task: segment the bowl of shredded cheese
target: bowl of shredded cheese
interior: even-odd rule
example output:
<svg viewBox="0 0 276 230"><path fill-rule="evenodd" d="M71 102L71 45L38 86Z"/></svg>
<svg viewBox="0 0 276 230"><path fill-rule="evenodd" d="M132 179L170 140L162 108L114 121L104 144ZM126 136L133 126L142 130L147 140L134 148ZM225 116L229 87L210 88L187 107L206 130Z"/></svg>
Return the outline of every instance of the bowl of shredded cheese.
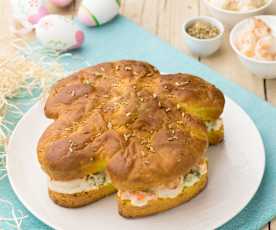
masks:
<svg viewBox="0 0 276 230"><path fill-rule="evenodd" d="M233 49L241 61L252 73L261 78L276 78L276 16L268 15L264 15L260 16L257 16L246 19L237 24L232 30L230 34L230 43Z"/></svg>
<svg viewBox="0 0 276 230"><path fill-rule="evenodd" d="M207 8L211 14L212 15L217 18L229 27L233 27L236 24L242 20L253 16L260 15L264 14L267 9L271 5L273 0L202 0Z"/></svg>

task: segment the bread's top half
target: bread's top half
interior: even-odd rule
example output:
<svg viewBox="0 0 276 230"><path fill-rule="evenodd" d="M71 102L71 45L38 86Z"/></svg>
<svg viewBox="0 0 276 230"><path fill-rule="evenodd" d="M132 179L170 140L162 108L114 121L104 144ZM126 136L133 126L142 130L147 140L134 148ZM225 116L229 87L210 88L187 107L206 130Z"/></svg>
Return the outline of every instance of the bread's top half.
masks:
<svg viewBox="0 0 276 230"><path fill-rule="evenodd" d="M202 157L208 146L207 130L203 122L217 119L223 111L224 103L224 96L215 86L197 77L185 74L161 75L157 69L148 63L136 61L119 61L115 62L105 63L84 69L56 83L52 89L45 106L45 113L47 117L55 120L46 130L41 137L37 148L39 161L49 177L55 180L70 180L107 169L115 187L122 190L143 190L159 185L168 183L177 177L188 172Z"/></svg>

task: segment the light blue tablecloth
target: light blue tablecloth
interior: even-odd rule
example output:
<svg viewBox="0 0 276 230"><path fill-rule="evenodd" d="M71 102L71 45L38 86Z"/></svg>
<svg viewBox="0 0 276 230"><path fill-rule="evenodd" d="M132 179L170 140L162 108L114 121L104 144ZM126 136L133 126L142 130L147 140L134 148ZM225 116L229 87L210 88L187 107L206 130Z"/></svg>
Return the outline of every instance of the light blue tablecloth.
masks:
<svg viewBox="0 0 276 230"><path fill-rule="evenodd" d="M119 59L135 59L147 61L158 67L163 72L187 72L201 76L216 85L227 95L238 103L252 118L261 134L265 145L266 153L266 171L260 188L255 196L245 209L230 221L220 228L223 230L234 229L243 229L247 230L259 229L276 215L276 109L264 101L247 91L227 80L206 66L189 57L186 56L180 52L151 34L145 31L124 17L117 17L115 20L100 28L86 28L82 27L85 31L86 40L82 49L75 52L85 58L92 64ZM24 213L30 216L23 221L22 228L27 230L48 229L48 227L43 224L29 213L18 200L10 187L7 177L4 181L0 182L0 199L9 200L15 204L16 208L23 210ZM11 210L6 206L0 206L0 216L2 216ZM0 229L13 229L0 220ZM80 66L68 58L71 68L79 68ZM211 216L212 210L209 211ZM222 61L221 65L225 64Z"/></svg>

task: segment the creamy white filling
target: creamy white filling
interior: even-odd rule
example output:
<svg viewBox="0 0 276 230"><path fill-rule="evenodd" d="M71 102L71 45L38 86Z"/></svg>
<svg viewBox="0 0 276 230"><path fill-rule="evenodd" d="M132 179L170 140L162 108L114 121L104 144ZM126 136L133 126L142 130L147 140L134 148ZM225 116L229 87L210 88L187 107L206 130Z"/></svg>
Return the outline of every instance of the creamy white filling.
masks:
<svg viewBox="0 0 276 230"><path fill-rule="evenodd" d="M103 172L101 173L93 174L85 176L84 178L76 179L68 181L58 181L49 179L48 186L50 190L60 193L69 194L84 192L97 189L101 186L111 183L110 178Z"/></svg>
<svg viewBox="0 0 276 230"><path fill-rule="evenodd" d="M134 193L126 191L123 192L119 191L118 194L122 200L129 200L133 206L141 207L146 205L151 200L162 198L174 198L180 194L186 187L190 187L199 181L201 176L207 173L207 165L206 163L200 164L192 168L191 172L185 176L181 176L180 182L175 189L161 187L153 189L150 193L142 192L143 191ZM80 179L76 179L68 181L58 181L49 179L48 186L50 190L60 193L67 194L72 194L94 190L98 189L100 187L111 183L110 179L105 172L101 172L103 173L92 174Z"/></svg>
<svg viewBox="0 0 276 230"><path fill-rule="evenodd" d="M207 127L208 132L213 131L217 131L221 129L223 125L223 122L221 118L218 119L214 121L209 122L205 122L205 124Z"/></svg>
<svg viewBox="0 0 276 230"><path fill-rule="evenodd" d="M154 192L158 198L173 198L175 197L182 192L183 188L183 183L179 183L177 187L173 189L169 188L158 188L154 190ZM182 175L180 180L181 182L184 181L183 177Z"/></svg>
<svg viewBox="0 0 276 230"><path fill-rule="evenodd" d="M170 188L156 188L149 192L145 192L139 191L138 192L120 191L118 192L118 196L123 200L127 200L131 202L131 205L135 206L140 207L147 205L149 201L158 199L163 198L174 198L181 194L185 188L193 186L196 183L200 180L201 176L202 176L207 173L207 163L204 162L203 164L200 164L192 168L191 172L185 176L181 176L180 182L177 186L177 187L172 189Z"/></svg>
<svg viewBox="0 0 276 230"><path fill-rule="evenodd" d="M131 192L127 191L122 192L120 191L119 190L117 195L121 198L119 199L125 200L129 200L133 206L141 207L147 205L148 202L152 200L156 199L156 195L152 193L147 193L140 191L142 192L136 192L135 195ZM143 199L140 197L143 196Z"/></svg>

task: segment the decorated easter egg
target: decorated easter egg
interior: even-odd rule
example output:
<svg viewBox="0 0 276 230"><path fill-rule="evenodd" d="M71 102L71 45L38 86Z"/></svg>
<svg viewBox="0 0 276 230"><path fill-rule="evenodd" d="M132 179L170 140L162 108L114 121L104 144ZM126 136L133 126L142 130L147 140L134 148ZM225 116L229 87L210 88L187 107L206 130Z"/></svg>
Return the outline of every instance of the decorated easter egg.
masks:
<svg viewBox="0 0 276 230"><path fill-rule="evenodd" d="M37 23L43 17L48 14L47 3L46 5L47 1L45 0L23 0L25 1L19 0L11 0L11 4L13 16L16 20L24 26L28 26L28 24L33 25Z"/></svg>
<svg viewBox="0 0 276 230"><path fill-rule="evenodd" d="M115 17L119 12L120 4L120 0L83 0L83 1L80 6L78 13L78 17L80 21L86 25L91 26L99 26L109 21Z"/></svg>
<svg viewBox="0 0 276 230"><path fill-rule="evenodd" d="M74 22L74 21L66 17L59 15L47 15L39 21L39 22L36 26L36 36L43 46L50 49L63 52L72 49L79 48L84 41L84 34L78 27Z"/></svg>
<svg viewBox="0 0 276 230"><path fill-rule="evenodd" d="M61 7L65 7L72 3L73 0L50 0L52 3L53 4L56 6Z"/></svg>

